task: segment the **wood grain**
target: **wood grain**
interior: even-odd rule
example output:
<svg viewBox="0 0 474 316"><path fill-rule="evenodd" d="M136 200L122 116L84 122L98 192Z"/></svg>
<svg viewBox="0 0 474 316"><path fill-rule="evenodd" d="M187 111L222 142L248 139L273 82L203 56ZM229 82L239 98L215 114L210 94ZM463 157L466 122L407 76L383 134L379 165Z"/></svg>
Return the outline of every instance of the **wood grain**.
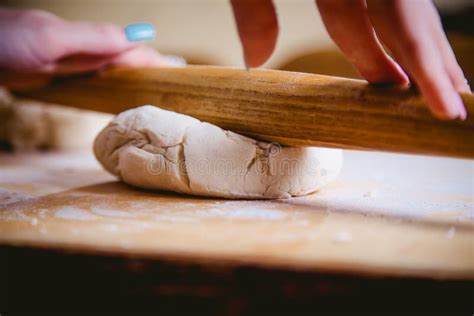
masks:
<svg viewBox="0 0 474 316"><path fill-rule="evenodd" d="M171 260L226 266L252 265L272 269L283 269L324 273L346 273L376 277L408 277L451 280L474 280L474 221L471 215L474 201L470 179L474 176L474 161L453 159L345 151L346 164L338 180L315 194L286 200L254 201L211 199L154 191L138 190L114 180L89 153L46 153L0 154L0 245L65 250L114 256L119 255L162 260Z"/></svg>
<svg viewBox="0 0 474 316"><path fill-rule="evenodd" d="M140 69L116 69L107 71L98 76L61 79L53 81L43 88L18 94L26 97L93 110L114 113L145 104L152 104L167 109L187 114L230 130L256 137L263 140L280 142L285 145L322 146L474 158L474 96L462 95L469 116L466 121L443 121L433 117L422 99L415 91L398 87L371 87L363 81L310 74L265 70L244 70L214 67L195 67L182 68Z"/></svg>

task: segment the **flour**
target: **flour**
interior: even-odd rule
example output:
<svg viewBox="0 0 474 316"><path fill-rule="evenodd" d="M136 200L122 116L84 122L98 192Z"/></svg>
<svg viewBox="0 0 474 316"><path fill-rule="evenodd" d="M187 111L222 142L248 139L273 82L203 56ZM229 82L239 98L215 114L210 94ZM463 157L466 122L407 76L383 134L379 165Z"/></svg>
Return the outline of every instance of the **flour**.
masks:
<svg viewBox="0 0 474 316"><path fill-rule="evenodd" d="M447 231L446 236L447 239L451 239L455 236L456 230L456 228L454 227L449 227L451 228Z"/></svg>
<svg viewBox="0 0 474 316"><path fill-rule="evenodd" d="M31 195L23 194L8 190L1 188L0 189L0 205L4 205L17 202L24 201L31 199L32 197Z"/></svg>
<svg viewBox="0 0 474 316"><path fill-rule="evenodd" d="M264 220L280 220L286 218L287 216L285 212L262 208L257 206L248 206L237 209L225 210L218 208L212 208L206 211L198 212L197 213L198 216L209 217L218 217L228 219L244 219L251 220L255 219Z"/></svg>
<svg viewBox="0 0 474 316"><path fill-rule="evenodd" d="M343 243L351 242L352 240L352 234L346 231L340 231L334 236L333 240L334 242Z"/></svg>
<svg viewBox="0 0 474 316"><path fill-rule="evenodd" d="M72 207L65 207L55 212L55 217L63 219L72 220L74 220L87 221L96 219L97 217L90 213L84 210L78 208Z"/></svg>
<svg viewBox="0 0 474 316"><path fill-rule="evenodd" d="M373 189L367 192L362 196L366 197L371 198L373 197L376 197L378 193L378 189Z"/></svg>
<svg viewBox="0 0 474 316"><path fill-rule="evenodd" d="M286 212L270 209L256 205L252 206L237 207L234 209L230 208L211 208L207 210L178 211L172 212L164 212L155 216L154 218L159 221L182 222L194 222L209 218L212 218L224 220L266 220L271 221L282 220L288 217Z"/></svg>
<svg viewBox="0 0 474 316"><path fill-rule="evenodd" d="M131 218L135 217L135 212L131 211L123 211L107 208L97 207L93 207L91 210L92 213L103 217L120 218Z"/></svg>

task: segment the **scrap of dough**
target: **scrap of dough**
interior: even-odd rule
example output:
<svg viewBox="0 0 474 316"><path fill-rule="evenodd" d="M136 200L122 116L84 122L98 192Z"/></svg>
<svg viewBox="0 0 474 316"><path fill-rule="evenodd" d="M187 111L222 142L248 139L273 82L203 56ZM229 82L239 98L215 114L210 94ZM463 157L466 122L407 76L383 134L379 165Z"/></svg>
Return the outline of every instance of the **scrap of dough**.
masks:
<svg viewBox="0 0 474 316"><path fill-rule="evenodd" d="M122 112L100 132L94 143L94 153L104 168L127 183L141 188L165 190L196 195L230 198L248 198L257 199L286 198L312 193L325 185L337 176L342 166L342 151L337 149L283 147L278 145L257 141L220 128L187 116L148 105Z"/></svg>
<svg viewBox="0 0 474 316"><path fill-rule="evenodd" d="M96 136L107 124L112 119L113 115L89 111L53 104L48 104L36 101L13 98L6 90L0 88L0 141L9 144L16 151L33 151L37 149L68 150L72 151L90 149Z"/></svg>

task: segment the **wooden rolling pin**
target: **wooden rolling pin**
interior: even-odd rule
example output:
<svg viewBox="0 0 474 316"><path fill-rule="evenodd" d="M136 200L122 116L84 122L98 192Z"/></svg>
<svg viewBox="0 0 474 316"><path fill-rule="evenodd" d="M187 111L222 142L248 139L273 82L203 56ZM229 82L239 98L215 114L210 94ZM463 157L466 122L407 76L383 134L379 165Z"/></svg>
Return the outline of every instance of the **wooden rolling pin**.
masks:
<svg viewBox="0 0 474 316"><path fill-rule="evenodd" d="M443 121L432 116L421 97L415 91L398 87L382 87L370 86L364 81L290 72L263 70L247 70L213 67L195 67L182 68L140 69L113 69L98 75L56 79L43 88L18 94L25 97L91 110L116 113L144 104L151 104L192 116L230 130L268 141L277 141L283 144L297 146L304 145L362 149L474 158L474 96L462 95L468 114L467 120Z"/></svg>

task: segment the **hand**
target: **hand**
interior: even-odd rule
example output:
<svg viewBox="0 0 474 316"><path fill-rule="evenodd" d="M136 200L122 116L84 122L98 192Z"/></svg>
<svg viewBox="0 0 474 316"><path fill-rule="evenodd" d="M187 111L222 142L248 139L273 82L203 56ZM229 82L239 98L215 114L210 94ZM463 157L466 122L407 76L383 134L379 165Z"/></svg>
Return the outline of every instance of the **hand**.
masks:
<svg viewBox="0 0 474 316"><path fill-rule="evenodd" d="M0 70L5 81L0 83L11 88L22 88L42 84L54 75L80 73L94 71L108 66L147 67L173 66L173 62L165 56L159 54L151 48L135 43L128 42L121 28L110 24L67 21L47 12L35 10L20 10L0 9Z"/></svg>
<svg viewBox="0 0 474 316"><path fill-rule="evenodd" d="M432 111L437 117L447 119L466 118L466 112L459 92L470 93L470 89L443 30L438 14L430 0L316 0L321 16L329 34L348 59L354 64L362 76L371 83L391 83L407 85L410 79L417 85ZM249 67L258 67L268 59L274 50L278 33L278 23L275 9L272 0L231 0L240 38L243 46L245 62ZM387 48L391 56L386 53L381 43Z"/></svg>

